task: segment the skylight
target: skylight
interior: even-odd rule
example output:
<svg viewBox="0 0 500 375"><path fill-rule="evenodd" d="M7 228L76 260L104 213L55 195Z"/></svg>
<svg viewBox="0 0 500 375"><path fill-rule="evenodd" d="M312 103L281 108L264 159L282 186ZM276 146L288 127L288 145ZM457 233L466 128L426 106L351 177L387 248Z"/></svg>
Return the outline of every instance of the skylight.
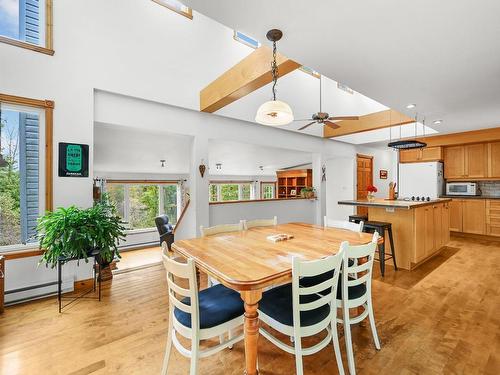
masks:
<svg viewBox="0 0 500 375"><path fill-rule="evenodd" d="M239 31L235 30L234 31L233 38L237 41L255 49L259 48L262 44L257 40Z"/></svg>
<svg viewBox="0 0 500 375"><path fill-rule="evenodd" d="M305 73L306 73L315 77L316 78L320 78L320 73L306 66L301 66L299 69Z"/></svg>

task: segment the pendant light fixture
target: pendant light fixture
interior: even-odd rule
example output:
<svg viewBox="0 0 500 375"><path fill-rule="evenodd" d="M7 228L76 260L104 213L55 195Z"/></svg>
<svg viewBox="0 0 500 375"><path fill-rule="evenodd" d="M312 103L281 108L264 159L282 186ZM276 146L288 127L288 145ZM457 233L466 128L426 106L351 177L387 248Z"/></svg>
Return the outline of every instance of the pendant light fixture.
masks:
<svg viewBox="0 0 500 375"><path fill-rule="evenodd" d="M255 120L257 123L270 126L276 126L289 124L294 120L293 113L289 105L282 101L276 100L276 89L277 81L279 76L278 72L278 68L276 60L276 52L277 54L276 42L280 40L283 34L281 30L273 29L268 31L266 35L267 39L273 43L273 60L271 64L271 71L273 79L272 91L273 99L262 104L259 108L256 115Z"/></svg>
<svg viewBox="0 0 500 375"><path fill-rule="evenodd" d="M387 146L396 150L414 149L423 148L427 146L427 144L423 142L417 140L417 114L415 114L415 139L402 140L401 133L401 125L399 126L400 130L400 136L398 141L393 141L391 139ZM425 121L424 119L423 129L425 137ZM392 138L391 127L390 129L390 138Z"/></svg>

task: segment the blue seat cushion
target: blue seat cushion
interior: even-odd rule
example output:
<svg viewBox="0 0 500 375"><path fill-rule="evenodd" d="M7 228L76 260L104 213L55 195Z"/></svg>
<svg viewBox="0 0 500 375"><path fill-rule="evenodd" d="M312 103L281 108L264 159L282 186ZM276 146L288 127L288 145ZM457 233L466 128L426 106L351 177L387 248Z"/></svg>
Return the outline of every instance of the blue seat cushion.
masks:
<svg viewBox="0 0 500 375"><path fill-rule="evenodd" d="M265 292L259 304L259 310L280 323L289 326L293 326L292 286L290 283L282 286L275 288ZM301 326L303 327L313 325L325 319L330 313L330 306L326 304L316 309L307 311L301 311L300 316ZM304 295L300 297L300 302L304 303L312 302L322 297L318 295Z"/></svg>
<svg viewBox="0 0 500 375"><path fill-rule="evenodd" d="M214 327L229 321L244 314L244 306L240 294L220 284L211 287L199 292L199 297L200 327L201 329ZM191 328L191 314L185 312L175 307L174 314L177 320L184 326ZM189 296L180 301L187 305L191 304Z"/></svg>
<svg viewBox="0 0 500 375"><path fill-rule="evenodd" d="M366 285L367 284L363 283L362 284L351 286L348 289L348 298L349 300L353 300L363 296L366 292ZM337 292L337 299L342 299L342 280L339 276ZM349 278L350 280L354 280L355 279Z"/></svg>

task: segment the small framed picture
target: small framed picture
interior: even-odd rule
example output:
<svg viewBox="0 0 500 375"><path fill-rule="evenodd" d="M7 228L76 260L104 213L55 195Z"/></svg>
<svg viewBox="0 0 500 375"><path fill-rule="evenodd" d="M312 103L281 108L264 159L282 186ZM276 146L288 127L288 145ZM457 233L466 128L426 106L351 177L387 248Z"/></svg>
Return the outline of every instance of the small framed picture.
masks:
<svg viewBox="0 0 500 375"><path fill-rule="evenodd" d="M379 178L382 179L387 179L388 177L388 171L386 170L380 170L379 173Z"/></svg>
<svg viewBox="0 0 500 375"><path fill-rule="evenodd" d="M298 192L294 189L293 189L291 190L290 191L290 195L295 196L297 193Z"/></svg>

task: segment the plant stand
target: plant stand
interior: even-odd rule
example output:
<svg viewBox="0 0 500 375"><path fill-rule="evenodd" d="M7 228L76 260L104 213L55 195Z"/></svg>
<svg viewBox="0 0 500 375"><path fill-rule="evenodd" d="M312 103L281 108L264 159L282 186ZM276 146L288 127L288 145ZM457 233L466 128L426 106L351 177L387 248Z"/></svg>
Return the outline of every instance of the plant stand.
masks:
<svg viewBox="0 0 500 375"><path fill-rule="evenodd" d="M89 254L89 257L93 257L94 261L93 267L93 287L76 296L66 297L62 296L62 266L66 263L72 260L79 260L75 257L67 258L69 257L60 257L57 262L58 274L58 299L59 313L61 313L62 309L79 299L85 298L86 299L97 299L101 302L101 278L97 276L97 264L95 256L99 253L96 249L93 252ZM98 297L87 297L87 294L91 293L96 291L96 285L98 282ZM69 302L63 305L63 300L69 300Z"/></svg>

